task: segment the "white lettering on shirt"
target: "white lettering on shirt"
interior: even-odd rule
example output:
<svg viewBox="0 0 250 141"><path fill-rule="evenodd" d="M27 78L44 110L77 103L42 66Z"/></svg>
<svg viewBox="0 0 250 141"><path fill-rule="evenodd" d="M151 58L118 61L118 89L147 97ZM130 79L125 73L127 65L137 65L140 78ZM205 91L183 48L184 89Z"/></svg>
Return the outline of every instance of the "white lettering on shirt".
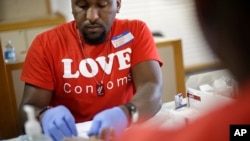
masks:
<svg viewBox="0 0 250 141"><path fill-rule="evenodd" d="M79 76L80 74L85 77L89 78L94 77L98 74L99 70L98 63L103 71L107 74L110 74L112 70L114 59L116 57L118 61L119 66L118 70L123 70L128 68L131 66L130 61L131 61L130 57L131 51L132 53L131 48L126 48L126 49L118 51L119 52L109 54L106 62L105 56L101 56L95 59L89 58L84 59L79 63L79 67L78 70L73 73L72 72L72 64L73 60L68 58L66 59L62 59L64 70L63 78L79 78Z"/></svg>

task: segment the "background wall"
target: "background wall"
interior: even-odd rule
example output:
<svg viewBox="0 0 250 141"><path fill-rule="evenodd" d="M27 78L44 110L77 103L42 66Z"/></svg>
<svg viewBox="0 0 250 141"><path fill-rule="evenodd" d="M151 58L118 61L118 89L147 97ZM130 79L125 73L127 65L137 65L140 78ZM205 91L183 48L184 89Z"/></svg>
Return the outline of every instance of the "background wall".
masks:
<svg viewBox="0 0 250 141"><path fill-rule="evenodd" d="M186 67L216 62L217 60L208 48L206 42L205 42L198 26L195 14L192 0L122 0L122 7L120 13L116 16L118 18L140 19L146 22L152 32L157 31L161 32L165 37L170 39L175 38L181 38L183 45L183 54L185 68ZM71 13L71 0L51 0L52 11L54 12L58 11L65 15L67 21L73 20L73 17Z"/></svg>
<svg viewBox="0 0 250 141"><path fill-rule="evenodd" d="M65 17L67 21L73 20L73 17L71 13L71 0L50 0L51 8L52 12L58 12L62 13Z"/></svg>

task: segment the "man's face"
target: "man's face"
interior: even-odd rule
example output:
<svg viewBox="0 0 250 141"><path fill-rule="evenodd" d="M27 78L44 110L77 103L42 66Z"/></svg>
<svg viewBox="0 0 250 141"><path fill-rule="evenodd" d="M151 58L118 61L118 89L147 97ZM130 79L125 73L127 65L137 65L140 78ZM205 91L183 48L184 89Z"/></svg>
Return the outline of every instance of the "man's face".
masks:
<svg viewBox="0 0 250 141"><path fill-rule="evenodd" d="M106 36L110 29L112 25L116 15L120 8L121 0L72 0L72 12L74 16L78 29L87 43L92 44L99 44L104 42L106 38Z"/></svg>

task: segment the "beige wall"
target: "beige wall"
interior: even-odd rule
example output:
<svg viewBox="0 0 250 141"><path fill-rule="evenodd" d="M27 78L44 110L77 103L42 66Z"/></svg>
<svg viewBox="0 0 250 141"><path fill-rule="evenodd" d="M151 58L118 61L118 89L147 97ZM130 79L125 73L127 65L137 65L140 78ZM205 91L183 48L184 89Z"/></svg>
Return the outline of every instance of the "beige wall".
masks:
<svg viewBox="0 0 250 141"><path fill-rule="evenodd" d="M47 2L47 0L0 0L0 21L6 20L11 21L17 21L37 18L42 17L48 15Z"/></svg>

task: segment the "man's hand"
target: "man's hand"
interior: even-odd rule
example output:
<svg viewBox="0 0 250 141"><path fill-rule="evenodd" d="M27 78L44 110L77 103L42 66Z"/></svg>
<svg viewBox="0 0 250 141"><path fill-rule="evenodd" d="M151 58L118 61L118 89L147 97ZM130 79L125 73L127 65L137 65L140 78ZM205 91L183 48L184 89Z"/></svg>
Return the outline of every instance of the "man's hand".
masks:
<svg viewBox="0 0 250 141"><path fill-rule="evenodd" d="M95 136L105 138L104 140L110 140L109 138L114 136L119 137L127 126L128 124L128 120L126 115L123 110L119 107L113 107L115 108L108 109L103 111L99 113L94 117L92 125L88 133L89 136ZM103 135L103 132L104 132L105 135ZM104 130L105 130L107 131L103 131Z"/></svg>
<svg viewBox="0 0 250 141"><path fill-rule="evenodd" d="M62 106L57 106L46 111L42 117L41 121L44 133L52 138L53 138L54 141L62 141L64 137L68 137L77 136L77 132L74 118L70 112L66 107Z"/></svg>

